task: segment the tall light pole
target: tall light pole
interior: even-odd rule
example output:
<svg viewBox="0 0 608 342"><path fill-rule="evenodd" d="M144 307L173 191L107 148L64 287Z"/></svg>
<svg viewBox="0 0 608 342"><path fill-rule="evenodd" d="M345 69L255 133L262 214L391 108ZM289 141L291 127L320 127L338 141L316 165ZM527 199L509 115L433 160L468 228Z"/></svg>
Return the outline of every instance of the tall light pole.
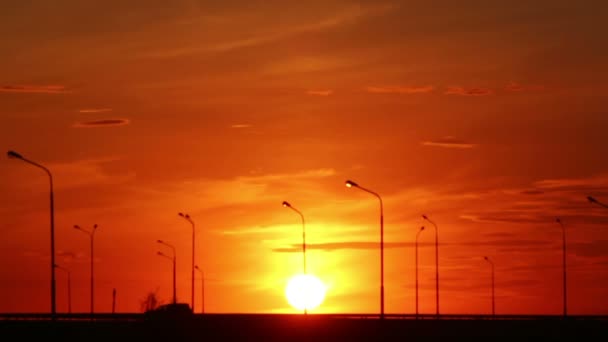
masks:
<svg viewBox="0 0 608 342"><path fill-rule="evenodd" d="M306 253L305 226L305 220L303 215L299 210L292 206L289 202L285 201L282 202L283 207L289 208L296 212L301 217L302 225L302 241L303 263L303 272L305 276L307 273ZM305 303L304 308L304 313L307 314L307 307L308 303Z"/></svg>
<svg viewBox="0 0 608 342"><path fill-rule="evenodd" d="M491 286L492 304L492 316L495 316L495 272L494 263L486 256L484 256L484 260L488 262L491 266Z"/></svg>
<svg viewBox="0 0 608 342"><path fill-rule="evenodd" d="M435 245L436 277L436 314L438 318L439 316L439 281L438 250L438 229L436 224L432 221L425 215L422 215L423 219L427 221L433 225L435 229Z"/></svg>
<svg viewBox="0 0 608 342"><path fill-rule="evenodd" d="M191 224L192 228L192 255L191 278L191 303L192 311L195 312L195 295L194 286L195 282L194 278L195 264L195 224L194 222L189 215L181 212L177 214L187 220Z"/></svg>
<svg viewBox="0 0 608 342"><path fill-rule="evenodd" d="M368 189L362 187L356 183L350 180L346 180L345 184L348 189L353 187L358 188L377 197L380 203L380 307L381 311L380 314L380 318L383 319L384 317L384 240L383 235L384 231L383 222L383 204L382 199L379 194Z"/></svg>
<svg viewBox="0 0 608 342"><path fill-rule="evenodd" d="M98 225L94 223L93 229L89 231L84 229L77 225L74 225L74 228L83 232L89 235L90 239L90 312L92 316L94 313L94 236Z"/></svg>
<svg viewBox="0 0 608 342"><path fill-rule="evenodd" d="M608 205L599 201L593 197L591 196L587 196L587 198L589 202L597 205L608 209Z"/></svg>
<svg viewBox="0 0 608 342"><path fill-rule="evenodd" d="M70 270L64 267L57 265L55 265L56 268L65 271L67 274L67 287L68 307L68 313L70 313L70 315L72 311L71 308L71 275Z"/></svg>
<svg viewBox="0 0 608 342"><path fill-rule="evenodd" d="M175 247L172 245L162 240L157 240L157 243L162 244L172 249L173 255L172 257L167 256L167 255L159 251L156 253L160 256L162 256L172 261L173 270L172 275L173 281L172 279L173 287L173 304L176 304L177 300L176 299L176 254Z"/></svg>
<svg viewBox="0 0 608 342"><path fill-rule="evenodd" d="M56 320L56 296L55 273L55 259L54 226L54 206L53 183L52 175L49 169L39 164L24 157L20 154L14 151L7 151L7 157L21 160L36 167L40 168L46 172L49 178L50 188L50 249L51 259L50 263L51 273L51 283L50 287L51 291L51 316L53 321Z"/></svg>
<svg viewBox="0 0 608 342"><path fill-rule="evenodd" d="M561 226L562 230L562 234L563 244L562 243L563 259L563 313L564 319L567 315L567 292L566 269L566 231L565 226L561 220L560 218L556 218L556 222Z"/></svg>
<svg viewBox="0 0 608 342"><path fill-rule="evenodd" d="M195 269L199 271L201 275L201 293L202 301L201 299L202 310L202 314L206 313L205 312L205 279L203 270L198 267L198 265L195 265Z"/></svg>
<svg viewBox="0 0 608 342"><path fill-rule="evenodd" d="M416 306L416 319L418 319L419 311L418 282L418 239L420 234L425 228L423 225L418 231L416 235L415 244L415 294L416 298L415 302Z"/></svg>

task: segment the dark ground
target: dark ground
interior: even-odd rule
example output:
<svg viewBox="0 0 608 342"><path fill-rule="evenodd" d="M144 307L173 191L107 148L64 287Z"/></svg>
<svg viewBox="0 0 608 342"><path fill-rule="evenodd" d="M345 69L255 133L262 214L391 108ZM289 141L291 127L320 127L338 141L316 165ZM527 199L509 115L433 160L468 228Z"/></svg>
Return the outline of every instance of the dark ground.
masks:
<svg viewBox="0 0 608 342"><path fill-rule="evenodd" d="M0 318L0 341L46 340L53 341L77 341L81 342L98 341L289 341L392 341L439 340L433 337L448 337L452 340L469 340L476 337L487 337L482 340L494 337L502 337L511 340L523 337L533 337L541 341L561 340L574 341L608 340L608 317L598 318L513 318L509 319L469 318L434 319L429 317L420 320L389 317L383 320L373 317L314 315L233 315L229 314L217 315L212 314L189 319L171 320L144 320L142 316L121 316L117 319L99 318L95 321L85 320L32 320L9 318Z"/></svg>

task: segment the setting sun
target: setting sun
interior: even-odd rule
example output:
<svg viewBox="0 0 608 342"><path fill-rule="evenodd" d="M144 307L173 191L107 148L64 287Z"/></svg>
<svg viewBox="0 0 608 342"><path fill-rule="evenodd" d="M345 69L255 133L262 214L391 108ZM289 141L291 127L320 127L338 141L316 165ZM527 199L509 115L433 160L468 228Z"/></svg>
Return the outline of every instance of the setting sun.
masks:
<svg viewBox="0 0 608 342"><path fill-rule="evenodd" d="M290 305L296 309L303 310L305 309L310 310L319 306L325 298L326 288L320 279L313 275L304 275L300 274L291 278L288 283L285 291L286 297Z"/></svg>

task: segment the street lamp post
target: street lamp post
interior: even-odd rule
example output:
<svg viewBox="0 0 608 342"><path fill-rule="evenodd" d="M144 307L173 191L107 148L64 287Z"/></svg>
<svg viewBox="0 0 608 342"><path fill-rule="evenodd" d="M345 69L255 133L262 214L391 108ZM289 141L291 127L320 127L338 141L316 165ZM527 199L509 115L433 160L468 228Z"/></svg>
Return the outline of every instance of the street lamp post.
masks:
<svg viewBox="0 0 608 342"><path fill-rule="evenodd" d="M89 235L90 239L90 312L92 316L94 313L94 238L96 230L99 225L95 224L94 225L91 231L86 230L77 225L74 225L74 228L83 232Z"/></svg>
<svg viewBox="0 0 608 342"><path fill-rule="evenodd" d="M438 250L438 229L436 224L432 221L425 215L422 215L423 219L427 221L433 225L435 229L435 245L436 277L436 314L438 318L439 316L439 281Z"/></svg>
<svg viewBox="0 0 608 342"><path fill-rule="evenodd" d="M419 311L418 282L418 239L420 234L425 228L423 225L418 231L416 235L415 244L415 294L416 298L415 302L416 306L416 319L418 319Z"/></svg>
<svg viewBox="0 0 608 342"><path fill-rule="evenodd" d="M486 256L484 256L484 260L488 262L491 266L491 285L492 305L492 315L494 318L495 314L495 272L494 263Z"/></svg>
<svg viewBox="0 0 608 342"><path fill-rule="evenodd" d="M71 305L71 274L70 270L64 267L57 265L55 265L56 268L65 271L67 274L67 289L68 309L68 313L72 314Z"/></svg>
<svg viewBox="0 0 608 342"><path fill-rule="evenodd" d="M592 196L588 196L587 198L589 202L608 209L608 205L599 201L593 197Z"/></svg>
<svg viewBox="0 0 608 342"><path fill-rule="evenodd" d="M173 270L172 274L173 292L173 304L176 304L177 301L176 296L176 251L174 246L162 240L157 240L157 243L162 244L172 249L173 255L174 256L170 257L163 253L159 251L156 253L160 256L162 256L172 261Z"/></svg>
<svg viewBox="0 0 608 342"><path fill-rule="evenodd" d="M305 227L305 220L303 215L299 210L292 206L289 202L285 201L282 202L283 207L289 208L296 212L301 217L302 227L302 241L303 263L303 272L305 276L307 273L306 250ZM304 313L307 314L307 304L309 303L305 303L304 308Z"/></svg>
<svg viewBox="0 0 608 342"><path fill-rule="evenodd" d="M383 204L382 199L379 194L363 187L354 182L348 179L345 183L346 187L351 188L353 187L358 188L377 197L380 203L380 311L380 318L383 319L384 317L384 239L383 235L384 231L383 222Z"/></svg>
<svg viewBox="0 0 608 342"><path fill-rule="evenodd" d="M195 265L195 269L199 271L201 275L201 298L202 314L206 313L205 312L205 279L203 270L198 267L198 265Z"/></svg>
<svg viewBox="0 0 608 342"><path fill-rule="evenodd" d="M191 224L192 228L192 255L191 278L191 302L192 310L194 313L195 309L195 295L194 286L195 282L194 278L195 264L195 224L194 222L189 215L181 212L177 214L182 217L188 221Z"/></svg>
<svg viewBox="0 0 608 342"><path fill-rule="evenodd" d="M40 168L46 172L49 178L50 188L50 249L51 259L50 263L51 273L51 282L50 286L51 292L51 316L53 321L56 320L56 296L55 273L55 254L54 231L54 206L53 183L52 175L49 169L39 164L24 157L20 154L12 150L7 152L7 156L10 158L19 159L23 161L36 167Z"/></svg>
<svg viewBox="0 0 608 342"><path fill-rule="evenodd" d="M563 313L564 319L567 315L567 295L566 260L566 231L565 226L561 220L560 218L556 218L556 222L561 226L562 230L562 239L563 241L562 246L563 272Z"/></svg>

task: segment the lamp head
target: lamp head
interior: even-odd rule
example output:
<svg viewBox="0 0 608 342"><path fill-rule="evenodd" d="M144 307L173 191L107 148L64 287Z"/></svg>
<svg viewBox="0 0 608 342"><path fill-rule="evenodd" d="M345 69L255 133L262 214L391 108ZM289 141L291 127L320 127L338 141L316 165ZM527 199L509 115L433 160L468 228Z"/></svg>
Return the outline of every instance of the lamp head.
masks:
<svg viewBox="0 0 608 342"><path fill-rule="evenodd" d="M562 223L560 219L561 218L556 218L556 222L560 224Z"/></svg>
<svg viewBox="0 0 608 342"><path fill-rule="evenodd" d="M23 159L22 155L14 151L10 150L7 153L8 158L10 158Z"/></svg>
<svg viewBox="0 0 608 342"><path fill-rule="evenodd" d="M164 254L162 252L158 251L157 250L157 255L164 256Z"/></svg>
<svg viewBox="0 0 608 342"><path fill-rule="evenodd" d="M201 269L197 266L199 265L195 265L194 268L198 270L199 270Z"/></svg>
<svg viewBox="0 0 608 342"><path fill-rule="evenodd" d="M484 256L484 260L489 261L488 257L486 256Z"/></svg>
<svg viewBox="0 0 608 342"><path fill-rule="evenodd" d="M93 229L95 229L99 226L97 224L94 224Z"/></svg>
<svg viewBox="0 0 608 342"><path fill-rule="evenodd" d="M590 196L587 196L588 201L592 203L597 203L597 201L594 197Z"/></svg>
<svg viewBox="0 0 608 342"><path fill-rule="evenodd" d="M182 217L186 217L185 216L182 212L179 212L178 215Z"/></svg>
<svg viewBox="0 0 608 342"><path fill-rule="evenodd" d="M290 203L286 202L288 201L283 201L282 204L283 207L291 207Z"/></svg>
<svg viewBox="0 0 608 342"><path fill-rule="evenodd" d="M428 220L428 217L426 215L422 215L422 218L426 220Z"/></svg>
<svg viewBox="0 0 608 342"><path fill-rule="evenodd" d="M76 229L80 229L82 228L78 225L74 225L74 228Z"/></svg>
<svg viewBox="0 0 608 342"><path fill-rule="evenodd" d="M158 241L157 239L157 243L162 243L160 244L165 243L163 241L159 239Z"/></svg>
<svg viewBox="0 0 608 342"><path fill-rule="evenodd" d="M420 231L422 231L426 228L424 226L421 226Z"/></svg>
<svg viewBox="0 0 608 342"><path fill-rule="evenodd" d="M358 184L350 180L348 180L345 182L345 186L349 188L354 187L358 187Z"/></svg>

